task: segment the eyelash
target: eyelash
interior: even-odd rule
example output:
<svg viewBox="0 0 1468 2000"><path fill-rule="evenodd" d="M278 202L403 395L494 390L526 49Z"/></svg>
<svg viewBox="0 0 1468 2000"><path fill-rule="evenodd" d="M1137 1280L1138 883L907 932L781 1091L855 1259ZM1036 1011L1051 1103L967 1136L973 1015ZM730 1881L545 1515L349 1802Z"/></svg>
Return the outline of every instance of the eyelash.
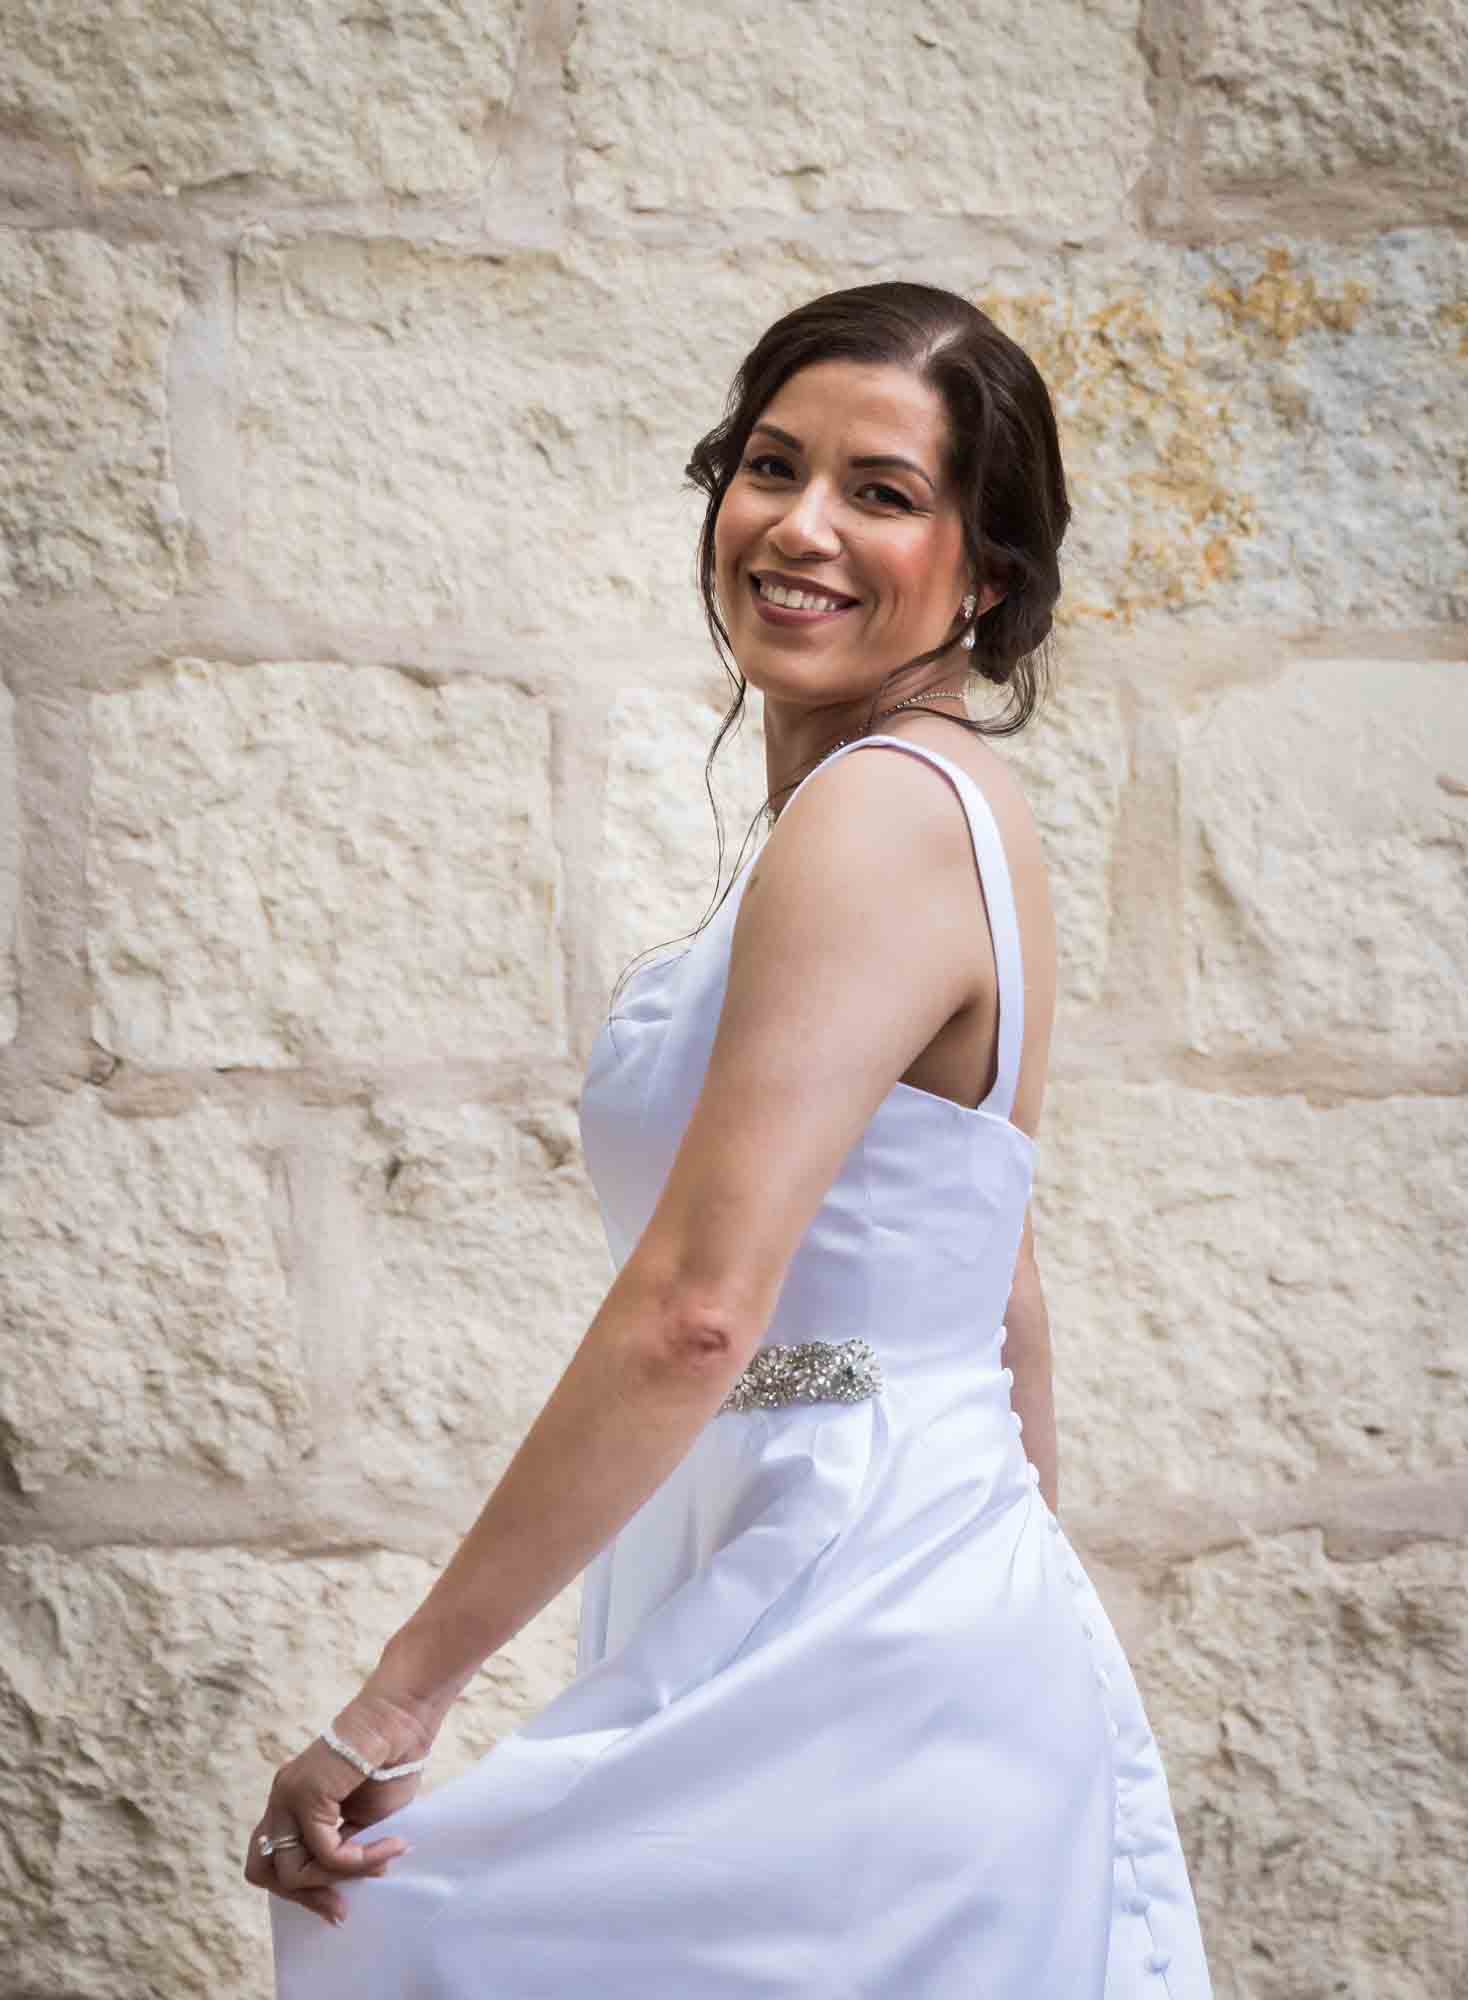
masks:
<svg viewBox="0 0 1468 2000"><path fill-rule="evenodd" d="M873 490L891 497L885 504L895 503L902 511L916 512L915 504L901 491L882 482L868 482L860 491ZM760 473L759 468L770 463L783 466L787 462L774 453L760 453L749 456L744 462L744 469L757 477L770 475Z"/></svg>

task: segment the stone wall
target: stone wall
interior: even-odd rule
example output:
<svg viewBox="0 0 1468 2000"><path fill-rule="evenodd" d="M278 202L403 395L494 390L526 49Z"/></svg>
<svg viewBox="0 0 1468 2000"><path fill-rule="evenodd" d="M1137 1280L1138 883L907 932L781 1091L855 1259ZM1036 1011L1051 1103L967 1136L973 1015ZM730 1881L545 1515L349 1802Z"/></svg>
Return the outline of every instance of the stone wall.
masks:
<svg viewBox="0 0 1468 2000"><path fill-rule="evenodd" d="M776 311L841 283L917 275L973 295L1030 348L1055 390L1076 504L1053 704L1009 747L1046 829L1065 978L1035 1205L1058 1350L1063 1508L1128 1642L1167 1757L1222 2000L1442 2000L1468 1980L1464 1402L1468 1163L1468 9L1463 0L1043 0L750 0L736 11L680 0L423 0L347 12L306 0L69 9L11 0L0 84L0 1477L0 1920L7 2000L123 2000L269 1992L266 1908L239 1870L269 1772L354 1686L472 1518L601 1302L610 1269L576 1140L580 1071L619 967L704 913L717 863L702 766L727 690L697 623L683 464L746 345ZM435 1765L446 1776L545 1701L571 1670L575 1590L530 1625L462 1702ZM715 769L731 859L764 788L756 702Z"/></svg>

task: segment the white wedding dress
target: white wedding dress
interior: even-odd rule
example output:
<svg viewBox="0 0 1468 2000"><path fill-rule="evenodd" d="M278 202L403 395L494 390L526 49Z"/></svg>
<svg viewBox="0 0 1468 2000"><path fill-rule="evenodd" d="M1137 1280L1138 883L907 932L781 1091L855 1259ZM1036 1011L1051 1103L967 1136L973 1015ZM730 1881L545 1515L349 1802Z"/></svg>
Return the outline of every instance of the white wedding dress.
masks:
<svg viewBox="0 0 1468 2000"><path fill-rule="evenodd" d="M976 1110L898 1082L847 1157L791 1263L762 1346L865 1340L877 1356L882 1386L857 1398L723 1410L705 1425L682 1462L584 1572L577 1677L475 1765L376 1824L414 1847L382 1877L347 1883L344 1928L271 1898L278 2000L933 2000L1206 2000L1212 1990L1162 1764L1123 1651L1082 1566L1036 1489L1012 1409L1002 1324L1032 1183L1035 1143L1009 1120L1024 1021L1020 942L1005 852L983 792L949 759L903 738L871 735L830 754L804 784L841 756L879 745L921 758L952 782L968 818L994 942L1000 1004L997 1080ZM748 867L691 948L642 967L593 1047L580 1104L583 1146L617 1264L645 1228L699 1092L722 1005L729 941Z"/></svg>

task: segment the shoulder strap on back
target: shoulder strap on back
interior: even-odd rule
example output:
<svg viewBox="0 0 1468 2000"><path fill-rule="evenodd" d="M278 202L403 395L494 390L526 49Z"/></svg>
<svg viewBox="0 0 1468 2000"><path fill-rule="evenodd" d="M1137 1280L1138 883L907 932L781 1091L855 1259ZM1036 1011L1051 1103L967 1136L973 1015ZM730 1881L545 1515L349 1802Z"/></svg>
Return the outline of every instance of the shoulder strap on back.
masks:
<svg viewBox="0 0 1468 2000"><path fill-rule="evenodd" d="M873 745L891 746L928 762L951 779L965 812L984 899L995 956L998 996L997 1068L994 1086L977 1109L1010 1119L1022 1051L1024 1016L1023 969L1020 936L1011 876L997 821L983 792L967 773L945 756L911 740L883 733L858 738L834 751L800 782L787 806L809 780L845 754Z"/></svg>

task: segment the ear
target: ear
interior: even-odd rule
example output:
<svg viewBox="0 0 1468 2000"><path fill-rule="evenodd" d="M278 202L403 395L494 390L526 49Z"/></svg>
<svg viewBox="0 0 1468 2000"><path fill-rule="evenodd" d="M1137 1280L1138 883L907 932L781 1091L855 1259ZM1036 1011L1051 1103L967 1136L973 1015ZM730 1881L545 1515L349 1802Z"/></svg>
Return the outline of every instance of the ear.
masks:
<svg viewBox="0 0 1468 2000"><path fill-rule="evenodd" d="M955 615L955 622L960 624L966 621L968 604L971 599L976 599L975 622L1002 600L1007 593L987 585L983 589L982 593L976 596L974 584L970 583L964 599Z"/></svg>

